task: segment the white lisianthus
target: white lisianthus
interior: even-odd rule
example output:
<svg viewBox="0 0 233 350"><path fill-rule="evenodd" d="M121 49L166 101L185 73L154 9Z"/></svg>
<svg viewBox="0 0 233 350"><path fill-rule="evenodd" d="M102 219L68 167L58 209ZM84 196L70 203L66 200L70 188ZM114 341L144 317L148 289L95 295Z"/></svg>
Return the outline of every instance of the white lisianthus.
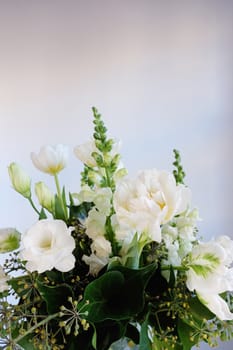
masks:
<svg viewBox="0 0 233 350"><path fill-rule="evenodd" d="M22 242L23 248L21 252L21 259L26 261L26 268L30 271L37 271L41 273L54 268L62 272L70 271L74 267L75 259L72 253L75 247L75 243L74 239L71 235L71 228L67 228L65 222L61 220L40 220L29 229L22 237Z"/></svg>
<svg viewBox="0 0 233 350"><path fill-rule="evenodd" d="M9 279L9 278L5 273L1 265L0 267L0 293L1 293L8 290L9 288L9 286L7 282Z"/></svg>
<svg viewBox="0 0 233 350"><path fill-rule="evenodd" d="M51 175L54 175L58 173L63 169L64 169L67 163L69 150L68 146L62 144L58 144L54 146L50 145L42 146L38 154L35 154L33 151L31 154L31 158L34 165L37 168L41 171L45 173L47 173Z"/></svg>
<svg viewBox="0 0 233 350"><path fill-rule="evenodd" d="M223 247L228 240L229 248L232 249L233 243L230 239L220 238L217 240L205 243L201 243L195 246L191 252L187 266L189 268L186 274L187 278L186 285L191 292L195 290L201 302L208 308L221 320L233 320L233 313L231 313L227 304L220 294L227 291L233 291L233 269L228 266L233 261L229 259L229 251L228 247Z"/></svg>
<svg viewBox="0 0 233 350"><path fill-rule="evenodd" d="M0 253L4 253L12 251L18 248L19 247L20 237L20 233L14 228L2 228L4 229L0 229Z"/></svg>
<svg viewBox="0 0 233 350"><path fill-rule="evenodd" d="M127 179L120 182L117 187L114 196L114 206L119 224L134 230L134 231L139 233L146 232L151 239L158 242L161 242L161 225L166 223L171 220L174 216L186 210L190 200L190 190L182 185L177 185L173 175L164 171L159 171L155 169L140 172L137 178L133 180Z"/></svg>
<svg viewBox="0 0 233 350"><path fill-rule="evenodd" d="M31 196L31 180L29 176L19 165L14 162L9 165L8 170L9 175L13 188L22 195L26 198L30 198Z"/></svg>
<svg viewBox="0 0 233 350"><path fill-rule="evenodd" d="M46 209L50 212L53 212L55 203L55 199L54 195L48 187L42 182L39 182L35 184L35 192L37 196L39 202L42 207Z"/></svg>

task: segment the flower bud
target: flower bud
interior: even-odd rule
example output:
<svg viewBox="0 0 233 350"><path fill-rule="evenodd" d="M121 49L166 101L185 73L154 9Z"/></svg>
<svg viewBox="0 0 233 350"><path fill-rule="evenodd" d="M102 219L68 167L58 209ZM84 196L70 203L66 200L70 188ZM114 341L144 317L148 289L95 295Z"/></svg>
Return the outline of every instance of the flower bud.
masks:
<svg viewBox="0 0 233 350"><path fill-rule="evenodd" d="M54 196L53 194L47 186L42 182L39 182L35 184L35 192L37 196L39 202L42 207L46 209L50 212L53 212L54 208Z"/></svg>
<svg viewBox="0 0 233 350"><path fill-rule="evenodd" d="M8 166L8 170L11 182L14 189L21 194L26 198L30 198L31 196L31 180L30 178L19 165L15 163L11 163L9 167Z"/></svg>
<svg viewBox="0 0 233 350"><path fill-rule="evenodd" d="M4 229L0 229L0 253L6 253L14 250L18 248L19 246L20 238L20 234L16 229L12 228L2 228Z"/></svg>

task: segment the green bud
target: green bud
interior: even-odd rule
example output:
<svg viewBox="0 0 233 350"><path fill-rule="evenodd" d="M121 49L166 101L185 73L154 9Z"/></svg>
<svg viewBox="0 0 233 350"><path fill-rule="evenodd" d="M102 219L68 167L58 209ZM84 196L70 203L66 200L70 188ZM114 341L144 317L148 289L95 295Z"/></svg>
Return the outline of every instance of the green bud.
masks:
<svg viewBox="0 0 233 350"><path fill-rule="evenodd" d="M20 234L16 229L12 228L2 228L4 229L0 229L0 253L6 253L14 250L18 248L19 246L20 238Z"/></svg>
<svg viewBox="0 0 233 350"><path fill-rule="evenodd" d="M11 163L9 167L8 166L8 170L11 182L14 189L26 198L31 198L31 180L30 178L19 165L15 163Z"/></svg>
<svg viewBox="0 0 233 350"><path fill-rule="evenodd" d="M54 206L55 200L54 195L46 185L42 182L39 182L35 184L35 192L37 196L39 202L42 207L46 209L50 212L53 212L54 210Z"/></svg>

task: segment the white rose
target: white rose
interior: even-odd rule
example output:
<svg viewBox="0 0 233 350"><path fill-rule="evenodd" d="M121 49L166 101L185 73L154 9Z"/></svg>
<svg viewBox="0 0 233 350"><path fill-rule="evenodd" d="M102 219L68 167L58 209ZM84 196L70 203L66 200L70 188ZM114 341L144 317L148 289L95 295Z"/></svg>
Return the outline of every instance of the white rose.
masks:
<svg viewBox="0 0 233 350"><path fill-rule="evenodd" d="M34 165L37 168L41 171L47 173L51 175L54 175L60 172L66 166L68 159L68 155L69 151L68 146L62 145L63 144L58 144L54 146L50 145L42 146L38 154L32 153L31 154L31 158Z"/></svg>
<svg viewBox="0 0 233 350"><path fill-rule="evenodd" d="M0 293L1 293L8 290L9 288L9 286L7 282L9 279L9 277L5 274L3 269L1 265L0 267Z"/></svg>
<svg viewBox="0 0 233 350"><path fill-rule="evenodd" d="M139 233L146 232L151 239L158 242L161 242L161 225L166 223L171 220L174 216L186 210L190 199L190 190L182 185L177 186L173 175L164 171L159 171L155 169L140 172L137 178L133 180L124 180L118 184L114 197L114 206L119 224L132 229Z"/></svg>
<svg viewBox="0 0 233 350"><path fill-rule="evenodd" d="M190 260L188 264L187 278L186 285L191 292L195 290L201 302L203 302L220 320L233 320L233 313L231 313L227 304L221 297L220 294L226 291L233 291L233 269L227 267L226 263L228 254L225 248L224 248L217 240L205 243L201 243L195 246L190 254Z"/></svg>
<svg viewBox="0 0 233 350"><path fill-rule="evenodd" d="M22 237L23 250L21 252L21 259L26 261L26 268L30 271L37 271L40 273L55 268L60 271L65 272L69 271L74 267L75 259L72 253L75 247L75 243L74 239L71 235L71 231L62 220L40 220L29 229Z"/></svg>

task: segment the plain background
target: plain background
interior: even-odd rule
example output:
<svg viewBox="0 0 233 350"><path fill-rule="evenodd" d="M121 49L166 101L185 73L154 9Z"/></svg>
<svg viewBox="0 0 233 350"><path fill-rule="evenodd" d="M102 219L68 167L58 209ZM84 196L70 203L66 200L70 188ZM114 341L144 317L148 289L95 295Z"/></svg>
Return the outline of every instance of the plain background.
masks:
<svg viewBox="0 0 233 350"><path fill-rule="evenodd" d="M232 198L233 194L232 176L233 172L232 148L233 14L233 1L222 0L196 1L163 0L82 0L0 0L0 220L0 227L15 226L22 232L37 219L27 202L11 189L6 167L13 161L19 163L32 178L33 183L42 180L54 189L53 179L33 169L29 152L38 151L42 144L64 143L70 146L70 163L60 176L60 180L71 192L79 190L82 165L72 154L73 147L89 139L92 134L92 105L96 106L102 114L110 135L123 140L122 153L123 161L132 176L140 169L153 168L172 170L173 148L179 148L187 175L185 183L191 187L193 195L193 205L198 207L202 220L199 225L200 234L205 241L215 235L226 234L233 238ZM233 342L220 345L219 349L231 349Z"/></svg>

